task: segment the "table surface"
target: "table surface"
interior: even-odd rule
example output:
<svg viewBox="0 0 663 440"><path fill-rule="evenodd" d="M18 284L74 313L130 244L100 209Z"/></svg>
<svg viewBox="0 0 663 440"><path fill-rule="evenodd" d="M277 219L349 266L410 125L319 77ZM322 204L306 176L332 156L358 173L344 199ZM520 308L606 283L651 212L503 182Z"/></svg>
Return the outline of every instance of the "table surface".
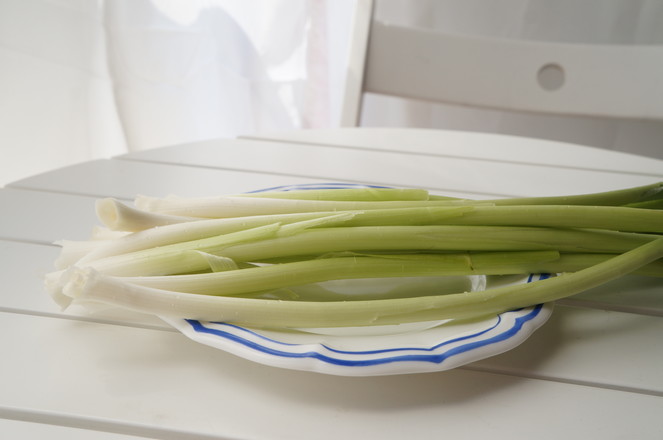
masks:
<svg viewBox="0 0 663 440"><path fill-rule="evenodd" d="M43 290L42 279L60 251L53 241L86 239L96 220L93 203L101 196L130 201L137 194L198 196L235 193L280 185L319 182L354 182L425 188L440 194L480 198L507 196L574 194L614 189L663 181L663 161L573 145L514 137L446 131L362 128L289 132L258 137L207 141L134 153L111 159L86 162L15 182L0 190L0 273L5 285L0 294L0 432L3 438L96 439L124 438L239 439L437 438L442 434L464 438L594 438L663 439L663 283L633 275L558 303L550 320L524 343L508 352L446 372L375 377L344 377L266 367L193 342L155 318L137 315L95 316L76 310L60 311Z"/></svg>

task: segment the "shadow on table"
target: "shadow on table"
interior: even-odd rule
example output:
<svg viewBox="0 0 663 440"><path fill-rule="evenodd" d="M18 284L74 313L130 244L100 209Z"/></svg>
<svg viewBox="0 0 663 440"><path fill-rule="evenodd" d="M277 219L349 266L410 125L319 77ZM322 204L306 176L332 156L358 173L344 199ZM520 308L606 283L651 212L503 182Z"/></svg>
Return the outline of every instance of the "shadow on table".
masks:
<svg viewBox="0 0 663 440"><path fill-rule="evenodd" d="M264 366L234 357L225 357L221 362L226 366L233 364L226 372L241 370L235 379L247 381L244 385L257 387L281 398L287 406L287 401L296 401L298 405L309 405L323 407L341 407L346 411L399 411L424 407L437 407L467 403L493 395L519 385L524 379L515 372L518 368L504 374L504 368L491 368L490 363L484 365L480 362L451 370L427 373L364 377L343 377L310 372L296 371ZM553 337L546 344L546 350L538 350L533 354L526 354L528 348L520 346L513 350L522 349L524 358L528 359L526 368L536 368L536 364L543 364L549 356L554 356L558 345ZM558 322L552 321L547 333L551 335L559 334L559 329L553 328Z"/></svg>
<svg viewBox="0 0 663 440"><path fill-rule="evenodd" d="M173 386L193 399L199 393L206 395L218 394L223 399L223 388L231 382L233 389L225 392L262 396L291 407L314 407L324 410L335 410L369 412L382 411L400 411L467 404L483 399L498 401L506 396L514 397L513 388L526 387L539 378L546 378L568 355L568 350L581 350L584 344L594 344L602 339L606 341L631 328L623 320L591 322L573 315L587 313L581 309L566 307L563 314L558 306L550 320L521 345L508 352L456 369L442 372L370 377L343 377L264 366L191 341L180 335L161 331L150 332L150 337L155 339L146 351L125 348L114 350L113 360L116 365L106 365L110 369L121 366L132 371L146 371L145 364L165 377L185 371L203 378L210 388L194 390ZM156 376L153 380L143 378L141 384L145 392L151 392L163 385ZM135 384L127 392L136 393ZM593 310L594 314L604 312ZM635 324L641 321L634 319Z"/></svg>

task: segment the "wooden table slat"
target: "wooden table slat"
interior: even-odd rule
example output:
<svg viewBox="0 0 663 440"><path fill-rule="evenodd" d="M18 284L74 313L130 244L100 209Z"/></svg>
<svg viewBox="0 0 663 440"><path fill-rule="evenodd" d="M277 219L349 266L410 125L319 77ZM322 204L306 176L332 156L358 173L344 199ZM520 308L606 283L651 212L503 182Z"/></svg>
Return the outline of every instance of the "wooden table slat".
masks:
<svg viewBox="0 0 663 440"><path fill-rule="evenodd" d="M663 318L650 316L639 316L634 314L558 306L548 322L519 347L504 354L477 362L475 366L495 372L506 372L527 377L544 377L551 380L601 384L601 386L663 395L663 370L659 369L658 360L663 349ZM13 256L9 264L0 265L0 279L5 280L5 289L0 295L0 309L17 313L41 315L174 331L157 317L114 309L101 309L90 312L78 307L62 312L52 301L43 287L43 274L51 270L52 263L57 253L56 247L25 243L0 241L0 254ZM661 305L660 294L650 299ZM642 346L647 346L649 350L642 350ZM13 293L23 292L20 296Z"/></svg>
<svg viewBox="0 0 663 440"><path fill-rule="evenodd" d="M59 239L85 240L98 222L93 208L98 197L114 197L129 201L137 194L197 196L237 193L281 185L333 181L419 187L456 197L478 197L579 194L663 181L663 161L567 144L497 135L413 129L352 129L304 131L209 141L132 153L121 157L84 163L20 180L0 190L0 257L0 278L5 282L0 296L0 437L16 438L22 434L53 438L200 438L246 439L429 438L434 434L464 437L608 438L662 439L663 372L660 368L663 351L663 300L660 280L629 276L558 303L550 320L517 348L448 372L378 377L341 377L267 367L191 341L155 317L108 310L91 313L75 307L61 312L46 294L42 281L60 250L51 244Z"/></svg>
<svg viewBox="0 0 663 440"><path fill-rule="evenodd" d="M556 141L524 137L452 130L426 129L411 128L361 127L359 128L299 130L263 133L243 137L243 139L302 144L336 146L344 148L362 148L377 151L394 151L400 153L469 158L497 162L503 161L526 164L539 164L544 163L550 166L573 167L663 177L663 160L652 158L645 158L623 152Z"/></svg>
<svg viewBox="0 0 663 440"><path fill-rule="evenodd" d="M663 171L656 175L646 175L593 169L592 165L601 159L601 155L595 155L592 160L584 164L569 160L566 166L550 165L543 160L534 164L508 161L490 161L467 157L452 157L428 155L415 155L394 151L382 152L360 149L355 149L242 139L238 140L218 140L138 152L125 155L124 159L151 161L239 170L250 167L252 171L315 178L319 181L350 181L406 187L424 188L444 195L479 198L510 196L561 195L603 191L653 183L663 178Z"/></svg>
<svg viewBox="0 0 663 440"><path fill-rule="evenodd" d="M8 313L0 315L0 331L21 335L21 342L8 338L0 338L0 349L6 358L14 361L0 363L0 417L2 407L29 408L41 412L59 411L72 417L95 418L111 423L143 426L231 438L307 439L370 438L399 439L404 437L425 438L434 432L463 437L518 432L536 432L539 439L555 439L570 435L580 438L596 438L609 433L612 438L657 439L661 433L659 420L663 405L663 398L643 394L459 369L441 373L361 378L330 376L265 367L189 341L183 336L175 333ZM247 423L246 414L250 414L258 423Z"/></svg>

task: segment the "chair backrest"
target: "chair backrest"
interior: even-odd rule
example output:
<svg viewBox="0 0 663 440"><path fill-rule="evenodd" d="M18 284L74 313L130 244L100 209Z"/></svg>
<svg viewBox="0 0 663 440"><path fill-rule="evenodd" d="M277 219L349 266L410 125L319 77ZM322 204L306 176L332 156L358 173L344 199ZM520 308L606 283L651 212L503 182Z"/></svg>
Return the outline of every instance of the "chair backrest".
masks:
<svg viewBox="0 0 663 440"><path fill-rule="evenodd" d="M358 0L341 124L345 126L358 126L363 94L368 92L414 99L487 108L551 114L609 117L624 119L663 120L663 45L595 45L528 41L448 34L440 32L394 26L374 20L372 0Z"/></svg>

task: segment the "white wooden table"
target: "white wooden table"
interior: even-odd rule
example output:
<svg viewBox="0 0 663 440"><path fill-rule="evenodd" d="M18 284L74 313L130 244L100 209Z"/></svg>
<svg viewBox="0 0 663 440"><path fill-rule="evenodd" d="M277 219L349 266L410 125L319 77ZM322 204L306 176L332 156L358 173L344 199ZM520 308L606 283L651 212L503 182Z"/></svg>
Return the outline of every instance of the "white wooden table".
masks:
<svg viewBox="0 0 663 440"><path fill-rule="evenodd" d="M92 204L97 197L112 196L130 201L137 193L159 196L175 193L186 196L234 193L279 185L325 181L356 182L421 187L446 195L476 197L569 194L608 190L663 180L663 161L577 146L517 138L454 132L366 128L358 129L295 132L249 139L219 140L169 147L76 165L18 181L0 190L0 275L0 428L0 438L99 439L140 437L178 439L214 438L235 439L441 438L640 439L663 439L663 282L631 276L557 304L551 319L522 345L509 352L447 372L379 377L349 378L266 367L192 342L156 319L136 315L98 318L75 310L60 312L43 290L41 276L50 270L59 249L50 243L59 239L85 239L96 220Z"/></svg>

